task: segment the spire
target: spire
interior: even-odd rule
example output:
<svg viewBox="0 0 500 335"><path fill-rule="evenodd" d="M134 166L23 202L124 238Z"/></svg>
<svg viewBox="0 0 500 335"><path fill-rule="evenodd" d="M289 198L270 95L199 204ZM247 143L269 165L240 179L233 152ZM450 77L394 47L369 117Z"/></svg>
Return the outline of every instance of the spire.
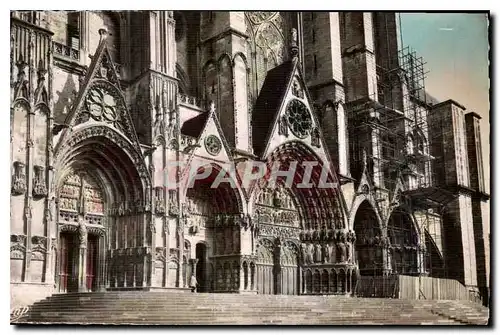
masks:
<svg viewBox="0 0 500 335"><path fill-rule="evenodd" d="M297 30L296 28L292 28L291 33L290 56L292 60L298 60L299 50L298 43Z"/></svg>

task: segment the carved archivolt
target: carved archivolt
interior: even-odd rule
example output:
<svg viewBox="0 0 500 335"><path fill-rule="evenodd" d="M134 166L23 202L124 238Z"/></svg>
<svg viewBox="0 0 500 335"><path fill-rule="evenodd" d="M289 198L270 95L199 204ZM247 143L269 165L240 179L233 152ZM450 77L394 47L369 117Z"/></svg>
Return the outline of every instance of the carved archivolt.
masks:
<svg viewBox="0 0 500 335"><path fill-rule="evenodd" d="M123 150L128 154L138 173L141 178L143 184L142 186L147 190L151 190L151 182L149 178L149 172L141 154L135 146L121 135L112 129L106 126L93 126L81 130L72 135L68 140L63 142L61 147L57 151L55 159L63 153L77 146L77 144L93 137L104 137L110 140ZM146 195L144 204L145 208L150 208L151 204L151 198L149 193L145 192Z"/></svg>

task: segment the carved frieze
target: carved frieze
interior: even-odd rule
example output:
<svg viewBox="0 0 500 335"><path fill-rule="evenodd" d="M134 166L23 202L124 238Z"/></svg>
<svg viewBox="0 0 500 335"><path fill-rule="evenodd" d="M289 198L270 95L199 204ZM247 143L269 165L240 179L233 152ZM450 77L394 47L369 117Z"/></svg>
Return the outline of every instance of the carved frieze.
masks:
<svg viewBox="0 0 500 335"><path fill-rule="evenodd" d="M25 164L21 162L17 161L16 160L13 164L14 168L12 179L12 186L11 191L13 195L19 195L23 194L26 190L26 183Z"/></svg>
<svg viewBox="0 0 500 335"><path fill-rule="evenodd" d="M279 226L274 225L260 224L259 225L259 235L263 236L267 236L278 237L284 238L299 239L299 234L300 230L296 228Z"/></svg>

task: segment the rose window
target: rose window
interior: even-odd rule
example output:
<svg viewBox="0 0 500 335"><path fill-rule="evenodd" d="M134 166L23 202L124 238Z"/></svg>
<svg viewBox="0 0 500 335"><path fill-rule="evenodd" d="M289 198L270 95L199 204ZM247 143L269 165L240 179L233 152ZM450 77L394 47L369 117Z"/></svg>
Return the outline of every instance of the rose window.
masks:
<svg viewBox="0 0 500 335"><path fill-rule="evenodd" d="M220 139L213 135L209 135L205 140L205 147L208 153L215 156L216 155L221 151L222 145Z"/></svg>
<svg viewBox="0 0 500 335"><path fill-rule="evenodd" d="M307 107L301 102L297 100L293 100L289 102L286 113L286 116L288 123L290 129L295 136L301 139L307 137L311 133L312 127L312 119Z"/></svg>

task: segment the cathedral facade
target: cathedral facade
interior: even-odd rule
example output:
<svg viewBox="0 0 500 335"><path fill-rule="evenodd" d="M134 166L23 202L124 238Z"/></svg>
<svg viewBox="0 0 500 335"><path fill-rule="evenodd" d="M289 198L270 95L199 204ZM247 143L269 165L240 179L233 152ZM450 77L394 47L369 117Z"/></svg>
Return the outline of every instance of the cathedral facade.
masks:
<svg viewBox="0 0 500 335"><path fill-rule="evenodd" d="M484 183L479 123L479 116L453 100L438 102L426 93L419 58L401 47L396 13L340 12L252 12L168 11L105 12L32 11L11 13L11 303L26 304L54 293L114 290L188 290L193 275L198 281L198 291L261 294L320 294L353 295L362 276L410 275L456 279L473 291L487 294L489 285L489 246L488 197Z"/></svg>

